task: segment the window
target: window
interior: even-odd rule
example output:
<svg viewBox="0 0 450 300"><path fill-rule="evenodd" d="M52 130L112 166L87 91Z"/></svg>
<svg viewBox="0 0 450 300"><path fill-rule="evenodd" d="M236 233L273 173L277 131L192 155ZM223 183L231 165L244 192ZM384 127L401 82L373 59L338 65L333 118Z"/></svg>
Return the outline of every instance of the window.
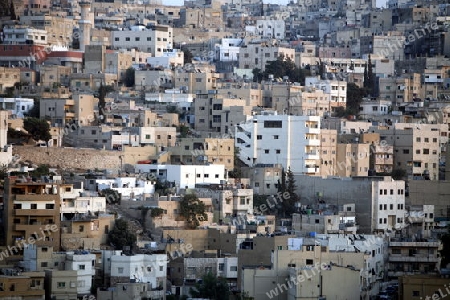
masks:
<svg viewBox="0 0 450 300"><path fill-rule="evenodd" d="M280 154L281 152L281 150L280 149L276 149L276 154Z"/></svg>
<svg viewBox="0 0 450 300"><path fill-rule="evenodd" d="M119 37L115 37L115 41L119 41Z"/></svg>
<svg viewBox="0 0 450 300"><path fill-rule="evenodd" d="M37 204L31 204L31 209L37 209Z"/></svg>
<svg viewBox="0 0 450 300"><path fill-rule="evenodd" d="M390 195L393 195L394 194L394 190L392 189L390 189Z"/></svg>
<svg viewBox="0 0 450 300"><path fill-rule="evenodd" d="M264 121L264 128L282 128L282 121Z"/></svg>
<svg viewBox="0 0 450 300"><path fill-rule="evenodd" d="M382 218L379 219L379 224L382 224Z"/></svg>
<svg viewBox="0 0 450 300"><path fill-rule="evenodd" d="M150 139L151 137L150 133L149 135L148 133L146 136L145 134L145 139Z"/></svg>
<svg viewBox="0 0 450 300"><path fill-rule="evenodd" d="M130 41L130 37L126 37L125 39L126 41Z"/></svg>
<svg viewBox="0 0 450 300"><path fill-rule="evenodd" d="M421 142L421 138L419 137L417 137L416 140L416 142Z"/></svg>
<svg viewBox="0 0 450 300"><path fill-rule="evenodd" d="M84 230L84 225L79 225L79 232L83 232Z"/></svg>
<svg viewBox="0 0 450 300"><path fill-rule="evenodd" d="M423 149L423 154L424 154L428 155L429 153L429 149Z"/></svg>
<svg viewBox="0 0 450 300"><path fill-rule="evenodd" d="M45 268L48 267L48 262L41 262L41 267Z"/></svg>
<svg viewBox="0 0 450 300"><path fill-rule="evenodd" d="M265 154L269 154L270 153L269 149L266 149L264 150Z"/></svg>
<svg viewBox="0 0 450 300"><path fill-rule="evenodd" d="M419 297L420 295L420 291L413 291L412 294L413 297Z"/></svg>
<svg viewBox="0 0 450 300"><path fill-rule="evenodd" d="M57 285L58 288L65 288L66 284L65 282L58 282Z"/></svg>
<svg viewBox="0 0 450 300"><path fill-rule="evenodd" d="M379 210L382 210L383 209L383 205L381 203L379 206Z"/></svg>
<svg viewBox="0 0 450 300"><path fill-rule="evenodd" d="M313 265L314 264L312 259L306 259L306 265Z"/></svg>
<svg viewBox="0 0 450 300"><path fill-rule="evenodd" d="M390 204L390 210L393 210L393 204Z"/></svg>
<svg viewBox="0 0 450 300"><path fill-rule="evenodd" d="M237 266L230 266L230 271L235 272L237 272Z"/></svg>
<svg viewBox="0 0 450 300"><path fill-rule="evenodd" d="M429 143L429 138L426 138L424 139L426 143Z"/></svg>
<svg viewBox="0 0 450 300"><path fill-rule="evenodd" d="M245 198L245 197L240 197L240 205L245 205L245 201L246 203Z"/></svg>
<svg viewBox="0 0 450 300"><path fill-rule="evenodd" d="M135 41L140 41L140 38L139 37L135 37Z"/></svg>
<svg viewBox="0 0 450 300"><path fill-rule="evenodd" d="M401 254L401 250L399 249L393 248L392 250L392 254Z"/></svg>
<svg viewBox="0 0 450 300"><path fill-rule="evenodd" d="M257 140L261 140L262 139L262 135L257 135Z"/></svg>
<svg viewBox="0 0 450 300"><path fill-rule="evenodd" d="M274 135L274 139L277 139L275 140L279 139L279 136L278 135Z"/></svg>
<svg viewBox="0 0 450 300"><path fill-rule="evenodd" d="M79 265L78 268L80 270L85 270L85 265Z"/></svg>
<svg viewBox="0 0 450 300"><path fill-rule="evenodd" d="M151 41L151 37L147 37L147 41Z"/></svg>
<svg viewBox="0 0 450 300"><path fill-rule="evenodd" d="M118 267L118 272L119 274L123 274L124 270L124 268L122 267Z"/></svg>
<svg viewBox="0 0 450 300"><path fill-rule="evenodd" d="M46 204L46 209L54 209L54 204Z"/></svg>
<svg viewBox="0 0 450 300"><path fill-rule="evenodd" d="M403 149L403 154L409 154L409 149Z"/></svg>
<svg viewBox="0 0 450 300"><path fill-rule="evenodd" d="M209 178L209 174L204 174L204 178Z"/></svg>

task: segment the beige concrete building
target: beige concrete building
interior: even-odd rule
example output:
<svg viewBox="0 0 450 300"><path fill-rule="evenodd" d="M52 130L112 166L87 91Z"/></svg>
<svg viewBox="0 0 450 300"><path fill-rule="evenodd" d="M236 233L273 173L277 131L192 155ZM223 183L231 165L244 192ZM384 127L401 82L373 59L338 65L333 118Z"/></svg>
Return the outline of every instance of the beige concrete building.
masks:
<svg viewBox="0 0 450 300"><path fill-rule="evenodd" d="M450 212L448 202L450 195L450 180L440 181L430 181L418 180L409 185L408 192L408 196L405 201L410 205L434 205L434 217L437 220L445 220L450 217Z"/></svg>
<svg viewBox="0 0 450 300"><path fill-rule="evenodd" d="M278 182L281 178L281 176L283 169L280 164L268 165L256 165L252 167L241 167L242 177L249 178L251 183L253 183L253 190L255 194L262 195L275 195L278 191Z"/></svg>
<svg viewBox="0 0 450 300"><path fill-rule="evenodd" d="M208 132L211 134L215 133L230 134L234 131L232 126L247 120L247 115L251 115L252 107L247 105L247 101L243 99L221 98L217 97L213 94L205 94L201 95L198 95L195 102L195 130L202 132Z"/></svg>
<svg viewBox="0 0 450 300"><path fill-rule="evenodd" d="M447 133L446 125L432 124L417 124L397 123L390 127L381 127L373 131L379 133L382 140L385 139L388 143L392 143L394 148L394 168L406 169L408 178L421 177L425 177L431 180L437 180L439 175L439 164L441 160L441 133Z"/></svg>
<svg viewBox="0 0 450 300"><path fill-rule="evenodd" d="M20 69L18 68L14 68L0 67L0 92L5 94L6 88L14 87L15 84L20 82Z"/></svg>
<svg viewBox="0 0 450 300"><path fill-rule="evenodd" d="M21 241L25 242L32 238L34 239L37 246L52 246L57 252L60 248L60 235L59 231L60 225L60 195L56 183L31 182L31 179L13 177L9 177L5 183L4 214L6 245L10 246L14 246ZM43 231L46 227L50 229L53 228L57 230ZM14 254L19 254L19 249Z"/></svg>
<svg viewBox="0 0 450 300"><path fill-rule="evenodd" d="M67 66L51 65L45 65L40 67L40 82L41 86L46 87L53 87L59 84L63 86L69 86L69 81L70 75L73 71L72 67Z"/></svg>
<svg viewBox="0 0 450 300"><path fill-rule="evenodd" d="M45 289L46 296L52 299L61 300L77 300L77 271L63 271L51 269L47 269L45 272L45 280L46 284Z"/></svg>
<svg viewBox="0 0 450 300"><path fill-rule="evenodd" d="M20 275L18 274L10 276L4 275L0 276L0 299L11 299L16 298L26 300L45 300L44 279L45 277L44 272L21 272Z"/></svg>
<svg viewBox="0 0 450 300"><path fill-rule="evenodd" d="M61 221L61 247L67 251L71 251L81 249L90 250L97 249L101 249L101 246L107 244L109 230L113 228L114 224L114 215L100 214L99 216L83 217L75 218L69 221Z"/></svg>
<svg viewBox="0 0 450 300"><path fill-rule="evenodd" d="M228 138L182 138L175 143L175 147L169 148L170 152L171 162L174 164L185 164L213 163L224 164L226 170L233 170L234 166L234 139Z"/></svg>
<svg viewBox="0 0 450 300"><path fill-rule="evenodd" d="M224 28L224 23L222 10L218 7L204 7L202 8L184 8L180 9L180 18L177 23L179 23L179 27L196 28Z"/></svg>
<svg viewBox="0 0 450 300"><path fill-rule="evenodd" d="M412 275L418 272L425 274L437 273L440 268L440 263L441 259L439 256L439 252L442 248L442 243L438 240L425 240L415 241L411 239L403 238L391 238L389 242L389 267L388 276L391 278L397 278L404 275Z"/></svg>
<svg viewBox="0 0 450 300"><path fill-rule="evenodd" d="M429 298L433 297L438 300L443 295L448 295L446 288L448 289L448 278L443 278L437 275L419 274L421 275L406 275L399 277L399 300L416 300ZM440 290L442 294L439 292Z"/></svg>
<svg viewBox="0 0 450 300"><path fill-rule="evenodd" d="M370 157L370 144L350 143L338 143L336 149L337 149L336 162L336 175L344 177L359 176L368 176Z"/></svg>
<svg viewBox="0 0 450 300"><path fill-rule="evenodd" d="M216 80L221 76L217 73L209 72L176 72L174 81L175 85L174 85L177 89L181 88L187 93L204 94L208 94L212 90L216 89Z"/></svg>
<svg viewBox="0 0 450 300"><path fill-rule="evenodd" d="M119 82L123 82L125 78L125 73L128 68L132 67L133 62L132 57L129 53L125 53L121 51L106 51L105 56L105 62L106 64L104 72L114 74L116 74L119 80Z"/></svg>
<svg viewBox="0 0 450 300"><path fill-rule="evenodd" d="M72 45L73 29L78 22L72 18L68 18L63 16L60 16L45 14L41 15L33 15L21 16L20 21L25 25L39 29L43 29L47 31L47 37L48 45L53 46L64 46L68 47Z"/></svg>
<svg viewBox="0 0 450 300"><path fill-rule="evenodd" d="M96 109L98 99L93 96L94 95L88 94L76 93L70 98L69 94L66 94L64 98L42 98L40 104L40 116L49 118L52 126L59 127L63 127L67 124L75 123L82 126L90 126L95 119L94 109Z"/></svg>
<svg viewBox="0 0 450 300"><path fill-rule="evenodd" d="M175 251L182 249L183 243L185 246L190 245L197 251L208 250L208 230L197 230L175 229L162 229L162 238L167 242L165 251L171 253ZM169 243L170 240L173 240L173 242Z"/></svg>
<svg viewBox="0 0 450 300"><path fill-rule="evenodd" d="M289 250L283 246L283 250L278 249L273 252L272 264L265 264L261 263L255 266L243 266L241 288L242 291L248 292L249 296L258 299L263 299L271 295L273 296L273 291L278 291L278 299L319 299L320 297L329 298L326 296L336 296L336 287L337 282L342 282L342 276L345 274L350 282L347 289L337 293L344 295L336 299L359 299L360 295L360 290L356 287L364 285L360 278L360 269L366 268L365 259L366 254L347 251L329 251L327 246L303 245L300 250ZM304 281L296 285L292 282L288 283L294 277L300 275L304 275ZM320 267L323 262L325 267ZM328 285L325 281L329 281Z"/></svg>
<svg viewBox="0 0 450 300"><path fill-rule="evenodd" d="M286 47L277 46L271 43L267 43L263 44L259 43L249 44L241 48L239 52L239 68L244 69L249 69L258 68L263 72L265 69L267 63L271 61L276 61L279 56L283 55L285 59L289 59L295 62L295 49L286 48Z"/></svg>
<svg viewBox="0 0 450 300"><path fill-rule="evenodd" d="M337 161L337 131L333 129L322 129L320 132L320 136L321 142L319 147L321 163L320 168L320 176L326 177L330 175L336 175L337 167L336 165Z"/></svg>
<svg viewBox="0 0 450 300"><path fill-rule="evenodd" d="M401 103L406 102L413 102L413 98L418 98L423 99L423 92L422 85L421 74L416 73L412 73L407 75L406 74L399 78L390 77L386 78L379 78L379 98L388 100L392 101L393 105L398 107Z"/></svg>

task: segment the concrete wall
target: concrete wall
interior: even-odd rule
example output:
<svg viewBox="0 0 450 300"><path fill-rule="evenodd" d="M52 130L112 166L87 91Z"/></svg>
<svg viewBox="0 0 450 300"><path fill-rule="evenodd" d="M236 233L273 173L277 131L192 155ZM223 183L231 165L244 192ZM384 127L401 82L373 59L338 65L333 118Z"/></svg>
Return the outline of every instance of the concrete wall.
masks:
<svg viewBox="0 0 450 300"><path fill-rule="evenodd" d="M20 157L20 161L30 161L38 165L41 164L47 164L53 167L63 167L66 169L92 169L96 168L101 169L120 169L120 160L119 156L124 154L123 152L115 151L108 151L87 149L65 148L54 148L28 147L24 146L22 147L14 147L13 151L13 155L17 155Z"/></svg>

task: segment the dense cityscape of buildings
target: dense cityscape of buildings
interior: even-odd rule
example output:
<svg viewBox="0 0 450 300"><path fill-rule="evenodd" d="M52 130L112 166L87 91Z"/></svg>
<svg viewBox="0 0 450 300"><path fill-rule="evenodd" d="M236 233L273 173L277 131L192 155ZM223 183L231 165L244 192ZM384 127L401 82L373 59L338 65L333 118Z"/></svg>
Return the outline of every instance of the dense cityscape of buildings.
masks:
<svg viewBox="0 0 450 300"><path fill-rule="evenodd" d="M0 299L40 300L199 299L367 300L380 299L442 299L449 295L450 255L450 69L450 5L445 1L292 0L285 5L258 0L185 0L182 6L163 5L160 1L103 0L75 1L41 0L1 0L0 5L0 180Z"/></svg>

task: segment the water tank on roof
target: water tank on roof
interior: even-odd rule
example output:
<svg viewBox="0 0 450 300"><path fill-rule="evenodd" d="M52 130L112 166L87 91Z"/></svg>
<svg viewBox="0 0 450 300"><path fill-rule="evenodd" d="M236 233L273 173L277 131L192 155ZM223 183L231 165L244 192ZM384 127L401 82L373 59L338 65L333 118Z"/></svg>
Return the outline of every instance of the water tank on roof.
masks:
<svg viewBox="0 0 450 300"><path fill-rule="evenodd" d="M310 237L316 237L316 232L310 232Z"/></svg>

